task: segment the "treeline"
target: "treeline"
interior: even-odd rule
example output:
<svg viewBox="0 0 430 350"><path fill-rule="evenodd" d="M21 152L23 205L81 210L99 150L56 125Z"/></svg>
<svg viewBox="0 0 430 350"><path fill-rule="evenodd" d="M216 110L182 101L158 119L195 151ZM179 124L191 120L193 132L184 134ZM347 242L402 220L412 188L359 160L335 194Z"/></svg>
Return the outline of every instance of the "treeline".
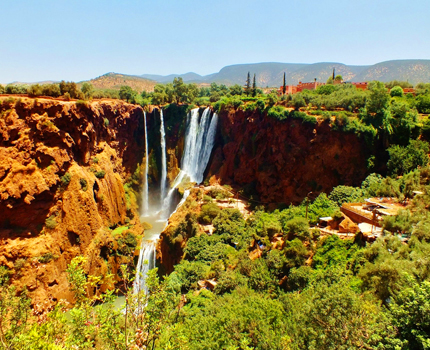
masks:
<svg viewBox="0 0 430 350"><path fill-rule="evenodd" d="M118 99L120 98L119 91L112 89L95 89L91 83L83 83L80 89L75 82L71 82L61 81L60 83L44 84L34 84L29 86L23 85L17 85L11 84L4 86L0 85L0 94L27 94L31 97L47 96L50 97L62 97L66 100L74 99L87 100L94 98L111 98Z"/></svg>
<svg viewBox="0 0 430 350"><path fill-rule="evenodd" d="M228 87L223 84L212 83L209 87L198 87L195 83L188 84L183 82L182 78L174 78L172 83L155 85L153 92L145 92L139 93L128 86L122 86L120 90L108 89L96 90L90 83L83 83L79 90L76 83L63 81L58 84L47 84L41 85L37 84L29 86L8 84L4 87L0 85L0 93L15 94L28 94L32 96L47 96L79 99L106 98L122 99L128 102L143 105L161 105L173 103L193 104L199 106L206 106L220 102L214 107L231 106L246 108L251 108L246 104L260 100L270 106L279 104L297 109L304 108L315 110L322 109L328 111L342 110L357 113L364 107L371 94L372 86L384 87L387 95L400 98L410 108L414 108L420 113L430 114L430 84L419 83L415 87L415 94L403 94L403 88L413 87L408 82L394 81L385 84L376 82L369 83L369 90L361 90L350 84L327 84L319 87L315 90L308 90L292 95L286 95L276 89L264 94L262 90L257 87L255 81L255 74L252 84L249 73L244 86L238 84Z"/></svg>

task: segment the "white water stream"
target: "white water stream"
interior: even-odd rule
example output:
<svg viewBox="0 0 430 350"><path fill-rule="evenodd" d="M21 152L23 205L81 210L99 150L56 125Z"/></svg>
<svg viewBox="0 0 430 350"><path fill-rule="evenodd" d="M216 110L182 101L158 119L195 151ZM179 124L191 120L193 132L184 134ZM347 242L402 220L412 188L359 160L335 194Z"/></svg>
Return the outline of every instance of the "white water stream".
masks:
<svg viewBox="0 0 430 350"><path fill-rule="evenodd" d="M165 134L164 121L163 111L160 107L160 128L161 142L160 140L161 148L162 168L160 186L160 203L163 203L166 195L167 172L166 150Z"/></svg>
<svg viewBox="0 0 430 350"><path fill-rule="evenodd" d="M144 117L145 139L145 174L143 195L144 195L143 199L142 212L142 216L146 216L148 215L149 203L149 197L148 176L149 166L148 151L148 147L147 126L147 116L145 110L144 112Z"/></svg>
<svg viewBox="0 0 430 350"><path fill-rule="evenodd" d="M161 123L160 130L161 140L160 144L162 153L162 166L160 192L160 206L159 210L149 210L149 195L144 194L143 199L147 203L143 203L143 214L140 221L146 222L152 225L152 229L145 231L145 237L142 243L136 273L134 285L134 292L137 293L141 290L148 292L145 282L146 276L148 271L155 267L156 247L156 242L159 236L166 226L169 218L185 201L191 190L186 189L181 200L174 210L173 205L173 195L181 183L186 180L190 182L201 183L204 177L204 172L209 161L215 139L218 117L215 112L211 119L211 112L210 108L206 108L200 118L199 113L199 108L191 110L187 117L187 127L185 137L185 143L180 172L174 181L170 189L166 195L167 173L166 150L163 111L160 109L160 119ZM147 134L146 115L145 115L145 138ZM148 171L146 167L146 184ZM145 186L144 191L150 192ZM146 158L148 153L146 150Z"/></svg>

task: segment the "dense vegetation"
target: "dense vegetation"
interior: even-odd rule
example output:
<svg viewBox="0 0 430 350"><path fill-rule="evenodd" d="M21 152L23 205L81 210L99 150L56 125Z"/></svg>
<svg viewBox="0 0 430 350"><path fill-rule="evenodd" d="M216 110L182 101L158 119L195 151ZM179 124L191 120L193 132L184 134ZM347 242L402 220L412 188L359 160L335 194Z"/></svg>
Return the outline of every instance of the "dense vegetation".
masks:
<svg viewBox="0 0 430 350"><path fill-rule="evenodd" d="M154 269L147 281L151 294L132 294L133 266L122 266L120 289L126 293L124 309L114 308L115 291L102 294L96 292L100 287L100 278L84 274L84 258L74 258L68 269L69 281L77 303L66 315L67 306L61 303L49 312L31 312L25 290L17 296L7 280L12 272L2 267L0 273L0 335L4 349L85 349L89 348L108 349L140 348L167 349L427 349L430 343L430 266L429 262L430 242L430 168L423 166L397 179L371 174L359 188L338 186L329 195L321 194L310 203L306 198L301 205L269 212L257 207L247 221L237 209L222 209L217 206L215 199L228 197L219 190L206 192L199 216L191 211L178 226L170 238L172 242L183 242L184 258L169 276L158 277ZM343 202L360 200L369 196L390 196L410 204L396 216L384 220L385 234L371 245L365 243L360 235L343 241L337 236L322 236L318 228L309 228L322 216L339 217L339 207ZM215 226L212 236L199 231L198 222ZM215 280L212 288L201 288L198 281ZM196 209L196 202L188 201L186 207ZM413 190L420 190L423 194L413 197ZM400 234L410 239L402 244Z"/></svg>

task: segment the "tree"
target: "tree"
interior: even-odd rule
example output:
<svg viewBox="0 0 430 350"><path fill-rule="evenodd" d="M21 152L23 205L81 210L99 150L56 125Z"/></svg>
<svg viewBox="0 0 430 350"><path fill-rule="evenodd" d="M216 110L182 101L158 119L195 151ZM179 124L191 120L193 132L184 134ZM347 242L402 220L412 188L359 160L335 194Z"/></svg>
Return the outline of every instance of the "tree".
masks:
<svg viewBox="0 0 430 350"><path fill-rule="evenodd" d="M27 92L30 97L34 97L37 96L42 95L42 87L38 84L33 84L35 85L31 85L27 90Z"/></svg>
<svg viewBox="0 0 430 350"><path fill-rule="evenodd" d="M66 82L63 80L62 80L59 85L61 93L61 95L65 95L67 92L71 98L83 98L83 95L81 91L79 91L75 82Z"/></svg>
<svg viewBox="0 0 430 350"><path fill-rule="evenodd" d="M138 93L129 86L121 86L119 93L119 95L120 99L125 100L128 102L133 102L137 94Z"/></svg>
<svg viewBox="0 0 430 350"><path fill-rule="evenodd" d="M234 84L236 85L230 86L229 90L231 95L238 95L238 96L242 95L243 91L243 87L238 84Z"/></svg>
<svg viewBox="0 0 430 350"><path fill-rule="evenodd" d="M282 92L284 96L286 93L286 74L284 71L283 77L283 81Z"/></svg>
<svg viewBox="0 0 430 350"><path fill-rule="evenodd" d="M60 88L58 84L45 84L43 85L42 86L42 94L46 96L58 97L61 96L61 92Z"/></svg>
<svg viewBox="0 0 430 350"><path fill-rule="evenodd" d="M173 90L175 102L178 104L183 101L187 99L187 86L183 81L182 77L175 77L173 81Z"/></svg>
<svg viewBox="0 0 430 350"><path fill-rule="evenodd" d="M394 86L391 90L390 92L390 96L393 97L402 97L403 95L403 91L402 87L398 86Z"/></svg>
<svg viewBox="0 0 430 350"><path fill-rule="evenodd" d="M292 100L292 104L295 109L295 110L299 110L301 107L305 107L306 105L306 103L302 95L303 94L298 93L296 94L295 94Z"/></svg>
<svg viewBox="0 0 430 350"><path fill-rule="evenodd" d="M382 82L374 81L369 84L369 89L370 93L369 97L366 102L366 106L367 112L373 114L382 115L384 111L388 108L390 97L387 90ZM381 125L376 125L379 126Z"/></svg>
<svg viewBox="0 0 430 350"><path fill-rule="evenodd" d="M248 97L251 92L251 83L250 72L248 72L248 73L245 86L245 93Z"/></svg>
<svg viewBox="0 0 430 350"><path fill-rule="evenodd" d="M338 82L339 82L343 81L343 77L340 75L335 75L337 76L333 79Z"/></svg>
<svg viewBox="0 0 430 350"><path fill-rule="evenodd" d="M428 156L430 145L426 142L418 140L411 140L410 144L405 147L397 145L392 146L387 150L389 154L389 159L387 163L387 167L390 174L395 175L400 175L405 174L413 170L419 166L424 166L428 164L429 160Z"/></svg>
<svg viewBox="0 0 430 350"><path fill-rule="evenodd" d="M404 289L394 298L393 302L390 306L390 310L394 324L398 327L401 338L408 340L410 349L428 349L430 346L430 337L429 333L430 327L430 282L426 281L418 284L413 277L408 275L408 287Z"/></svg>
<svg viewBox="0 0 430 350"><path fill-rule="evenodd" d="M252 96L255 97L257 93L256 79L256 75L254 74L253 80L252 91Z"/></svg>
<svg viewBox="0 0 430 350"><path fill-rule="evenodd" d="M81 90L84 95L86 99L91 99L94 93L94 88L92 84L85 82L82 85Z"/></svg>

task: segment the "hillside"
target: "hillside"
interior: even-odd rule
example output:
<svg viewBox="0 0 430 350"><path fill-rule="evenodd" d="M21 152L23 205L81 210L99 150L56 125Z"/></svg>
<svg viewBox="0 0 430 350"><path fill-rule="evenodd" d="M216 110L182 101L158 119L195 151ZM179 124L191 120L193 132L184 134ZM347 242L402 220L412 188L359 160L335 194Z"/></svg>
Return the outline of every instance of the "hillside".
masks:
<svg viewBox="0 0 430 350"><path fill-rule="evenodd" d="M334 67L337 74L342 75L345 81L369 81L376 80L387 82L394 80L404 80L414 84L421 82L430 82L430 60L395 60L378 63L370 66L357 66L331 62L323 62L311 64L299 63L286 63L272 62L248 64L239 64L223 67L219 72L205 76L201 76L195 73L178 74L178 75L173 74L165 76L145 74L141 75L141 77L154 80L163 83L171 82L175 76L182 77L185 82L206 83L214 82L229 85L239 84L243 85L246 79L247 73L256 74L257 85L261 87L273 87L282 85L283 75L285 71L287 84L296 84L300 81L307 82L312 81L316 78L319 81L326 81L332 74Z"/></svg>
<svg viewBox="0 0 430 350"><path fill-rule="evenodd" d="M408 81L413 84L416 84L420 82L430 82L430 60L394 60L392 61L388 61L376 64L363 70L352 79L354 81L364 81L377 80L385 82L391 81L393 80Z"/></svg>
<svg viewBox="0 0 430 350"><path fill-rule="evenodd" d="M131 87L139 92L146 91L151 92L156 84L155 81L147 79L138 76L128 75L115 73L111 72L113 73L108 73L94 79L87 81L92 84L96 89L112 89L119 90L121 86L127 85Z"/></svg>

